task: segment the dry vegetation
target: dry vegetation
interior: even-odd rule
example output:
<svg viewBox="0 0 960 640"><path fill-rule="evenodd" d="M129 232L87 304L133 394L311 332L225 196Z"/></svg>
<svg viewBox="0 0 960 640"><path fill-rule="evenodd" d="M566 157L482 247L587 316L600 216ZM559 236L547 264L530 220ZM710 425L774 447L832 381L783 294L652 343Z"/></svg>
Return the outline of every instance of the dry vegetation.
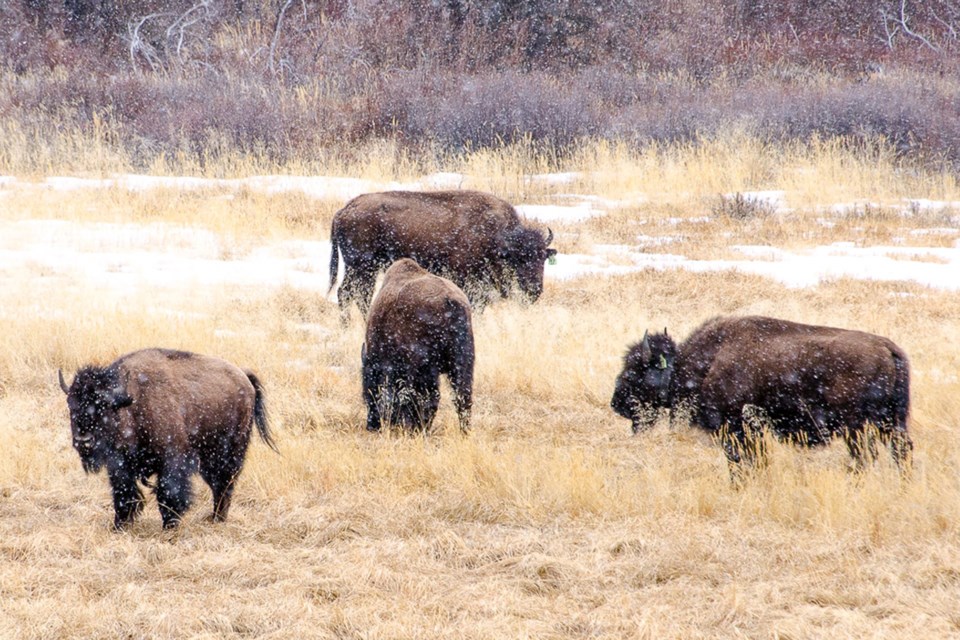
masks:
<svg viewBox="0 0 960 640"><path fill-rule="evenodd" d="M435 434L366 434L359 378L360 321L341 330L335 304L320 294L290 287L144 288L133 294L97 287L68 272L47 272L26 266L4 276L0 310L0 638L272 637L276 638L955 637L960 635L960 438L960 295L916 286L843 280L799 291L748 275L652 271L622 277L550 282L536 306L497 303L476 319L477 361L474 430L461 438L446 386ZM560 251L588 250L593 242L629 242L632 236L684 234L682 253L716 255L745 240L788 246L843 240L883 242L938 221L865 209L857 222L813 227L821 205L865 199L889 207L910 196L960 201L954 176L933 171L904 172L880 144L869 154L824 144L779 148L742 137L641 150L604 143L586 144L560 160L522 144L446 157L443 164L391 162L403 153L386 144L365 166L326 168L385 181L441 169L466 172L468 185L493 190L514 200L559 202L558 193L573 191L643 201L584 224L557 225ZM887 457L861 476L850 474L842 444L811 452L774 444L771 465L735 490L720 449L696 430L667 424L637 438L607 406L623 351L647 329L667 326L678 337L718 313L756 313L874 331L894 338L912 356L915 473L904 482ZM154 344L196 350L252 368L265 380L280 456L254 440L228 523L208 525L209 493L198 479L199 496L178 533L162 533L152 498L142 519L123 535L109 531L112 515L106 478L84 475L70 444L67 409L55 373ZM245 190L58 192L40 188L0 191L2 219L53 219L83 222L172 223L213 231L228 254L242 254L273 238L326 239L329 218L340 203ZM794 211L777 219L721 217L702 223L719 194L759 188L784 188ZM574 185L550 186L523 177L548 170L582 170Z"/></svg>

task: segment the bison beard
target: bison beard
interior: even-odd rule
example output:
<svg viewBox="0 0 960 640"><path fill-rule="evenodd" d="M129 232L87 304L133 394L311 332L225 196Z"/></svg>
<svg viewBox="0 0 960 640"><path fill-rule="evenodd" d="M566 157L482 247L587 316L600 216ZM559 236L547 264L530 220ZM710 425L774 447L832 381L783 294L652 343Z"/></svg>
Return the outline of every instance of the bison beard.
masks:
<svg viewBox="0 0 960 640"><path fill-rule="evenodd" d="M472 305L481 309L491 292L507 298L515 284L528 299L535 301L542 294L544 263L557 252L548 248L553 236L549 229L546 236L536 229L525 227L514 208L508 203L491 195L473 191L443 191L439 192L392 192L365 194L353 199L335 214L331 227L330 292L336 286L339 258L344 261L344 275L338 293L342 319L346 323L349 306L355 301L364 315L368 312L378 274L399 258L410 258L431 273L448 278L465 292Z"/></svg>
<svg viewBox="0 0 960 640"><path fill-rule="evenodd" d="M693 424L721 436L727 458L733 464L764 455L748 441L757 425L768 423L776 436L810 445L823 444L836 435L842 435L858 468L875 453L867 427L875 426L882 441L888 443L895 463L904 466L913 447L906 428L909 409L909 364L903 351L888 339L862 332L808 325L762 317L716 318L701 325L679 346L665 333L648 335L629 349L610 404L616 413L631 420L635 433L652 425L659 410L690 409Z"/></svg>
<svg viewBox="0 0 960 640"><path fill-rule="evenodd" d="M105 368L87 367L79 370L69 387L59 373L61 387L67 395L74 444L86 472L96 472L105 466L111 484L115 514L114 525L118 530L134 520L143 508L144 499L138 483L148 484L150 476L158 477L153 486L165 529L177 525L192 502L191 476L198 472L213 492L213 521L223 521L228 514L235 481L241 470L253 425L267 445L276 450L269 432L262 385L254 373L244 372L221 360L179 351L149 349L128 354Z"/></svg>
<svg viewBox="0 0 960 640"><path fill-rule="evenodd" d="M446 374L454 391L454 401L462 430L468 430L472 397L474 350L470 307L465 295L452 282L430 274L410 259L401 259L388 269L381 289L371 307L362 354L363 397L367 406L367 430L376 431L384 424L428 428L433 421L439 402L439 377Z"/></svg>

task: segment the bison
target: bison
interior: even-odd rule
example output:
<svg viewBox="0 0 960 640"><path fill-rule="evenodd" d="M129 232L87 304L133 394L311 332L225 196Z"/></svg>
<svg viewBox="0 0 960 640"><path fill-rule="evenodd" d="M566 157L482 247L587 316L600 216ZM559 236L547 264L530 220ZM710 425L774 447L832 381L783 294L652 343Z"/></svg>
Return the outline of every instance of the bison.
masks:
<svg viewBox="0 0 960 640"><path fill-rule="evenodd" d="M464 293L449 280L431 274L410 258L397 260L386 272L382 286L371 306L361 355L363 396L367 407L367 430L378 431L383 423L408 427L429 427L436 413L439 401L439 377L446 374L452 387L461 430L466 431L469 427L475 354L470 305Z"/></svg>
<svg viewBox="0 0 960 640"><path fill-rule="evenodd" d="M720 317L704 323L678 346L666 332L649 334L628 349L610 405L616 413L631 420L634 434L653 425L660 410L688 409L692 423L721 437L727 458L735 466L743 456L752 461L762 451L752 451L746 442L760 421L768 423L775 436L819 446L841 433L858 468L862 467L866 454L875 455L870 439L864 432L867 423L874 425L883 441L889 443L895 462L902 466L913 446L906 428L909 409L909 363L903 351L889 339L864 332L803 324L765 317Z"/></svg>
<svg viewBox="0 0 960 640"><path fill-rule="evenodd" d="M407 192L394 191L361 195L350 201L334 215L331 228L330 293L337 283L338 253L344 260L344 276L338 294L342 318L346 321L349 305L355 301L365 316L368 311L378 273L400 258L409 257L433 274L449 278L466 293L474 306L482 307L492 290L507 298L514 282L529 299L535 301L543 291L544 262L556 255L556 250L548 247L554 237L549 228L545 237L539 230L524 226L514 207L495 196L474 191Z"/></svg>
<svg viewBox="0 0 960 640"><path fill-rule="evenodd" d="M144 500L138 482L149 486L149 477L156 475L154 488L164 528L176 527L191 503L191 475L197 471L213 492L213 521L223 521L227 516L236 479L241 470L254 422L262 440L276 451L268 426L263 387L255 374L218 359L186 352L162 349L146 349L128 354L106 367L87 366L79 370L68 387L60 370L59 382L68 399L73 444L87 473L106 468L111 486L115 511L114 526L118 530L134 520L142 509Z"/></svg>

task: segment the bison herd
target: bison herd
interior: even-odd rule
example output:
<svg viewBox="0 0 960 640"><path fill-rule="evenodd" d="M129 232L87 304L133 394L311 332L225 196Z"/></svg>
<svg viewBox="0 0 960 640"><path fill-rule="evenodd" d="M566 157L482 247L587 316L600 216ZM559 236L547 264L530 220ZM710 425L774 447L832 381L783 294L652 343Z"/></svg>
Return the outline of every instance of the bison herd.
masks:
<svg viewBox="0 0 960 640"><path fill-rule="evenodd" d="M347 322L352 301L367 318L362 354L362 394L367 410L367 430L377 431L385 425L428 428L438 408L440 375L448 376L462 431L469 429L475 352L470 308L481 309L496 293L505 298L516 290L533 302L543 291L544 264L557 253L549 246L554 234L526 226L510 204L492 195L471 191L373 193L354 198L334 215L331 230L331 291L336 284L340 256L345 268L338 296L342 322ZM652 426L660 414L683 414L689 422L718 437L732 468L763 456L753 437L763 427L778 437L813 446L842 435L858 468L875 453L871 429L890 447L894 461L905 469L912 446L907 427L910 377L906 354L889 339L863 332L802 324L764 317L727 317L710 319L679 344L666 332L647 334L626 353L610 404L616 413L630 420L634 434ZM77 371L70 385L58 374L69 407L73 445L86 472L107 471L112 490L117 530L131 522L143 508L142 484L154 490L165 529L177 526L191 502L191 476L197 472L213 491L212 521L225 520L254 426L262 440L276 451L268 426L263 388L255 374L218 359L180 351L147 348L124 356L106 367L86 366ZM386 269L380 290L373 296L377 276Z"/></svg>

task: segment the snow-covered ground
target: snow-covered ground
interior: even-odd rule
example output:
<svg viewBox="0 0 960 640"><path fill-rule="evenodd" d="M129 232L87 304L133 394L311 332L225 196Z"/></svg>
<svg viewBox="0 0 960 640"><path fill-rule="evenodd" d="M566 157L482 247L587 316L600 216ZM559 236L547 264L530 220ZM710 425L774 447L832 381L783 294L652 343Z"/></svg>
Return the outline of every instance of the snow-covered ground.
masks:
<svg viewBox="0 0 960 640"><path fill-rule="evenodd" d="M9 220L0 215L0 278L65 276L123 293L145 286L174 288L223 285L289 286L327 292L330 243L305 240L261 243L240 251L209 231L161 223L141 224L76 223L58 220ZM634 246L595 245L588 254L560 254L555 264L546 266L546 278L556 280L624 273L646 269L683 269L700 272L732 270L769 277L793 287L813 286L822 281L845 277L878 280L906 280L945 290L960 290L960 239L950 247L863 247L843 242L793 252L770 246L734 246L743 259L693 260L679 254L647 252L676 241L675 236L638 236ZM123 175L101 180L57 177L34 183L0 176L0 194L18 189L120 188L133 190L214 188L231 190L243 187L271 193L299 190L313 197L345 200L365 192L386 189L455 188L465 181L460 174L434 174L411 184L385 184L350 178L264 176L238 180L221 180ZM566 195L569 205L518 204L518 209L524 216L546 223L554 221L574 224L623 205L594 196ZM784 207L783 192L759 192L743 196L761 201L780 211ZM905 207L960 209L960 204L917 200L906 202ZM956 235L957 229L950 227L913 230L914 235ZM572 173L554 177L538 175L535 179L563 183L576 179Z"/></svg>
<svg viewBox="0 0 960 640"><path fill-rule="evenodd" d="M842 278L888 281L909 281L944 290L960 290L960 242L949 248L858 247L842 242L796 252L792 252L768 246L744 245L732 247L743 255L745 259L692 260L681 255L666 253L646 253L618 245L594 246L594 253L561 255L556 266L547 268L547 276L560 279L580 277L585 274L627 273L645 269L684 269L697 272L720 271L733 271L769 277L791 287L810 287L826 281Z"/></svg>

